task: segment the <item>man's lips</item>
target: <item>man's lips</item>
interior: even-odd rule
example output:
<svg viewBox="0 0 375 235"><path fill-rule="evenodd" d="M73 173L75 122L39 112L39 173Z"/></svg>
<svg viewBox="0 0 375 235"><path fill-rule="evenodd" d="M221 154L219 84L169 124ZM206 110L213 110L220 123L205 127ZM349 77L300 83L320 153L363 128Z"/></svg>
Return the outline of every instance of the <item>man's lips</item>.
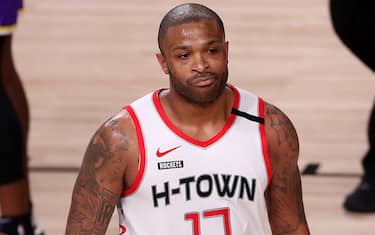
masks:
<svg viewBox="0 0 375 235"><path fill-rule="evenodd" d="M193 85L201 87L208 86L215 82L216 78L216 76L212 74L202 74L196 77L193 81Z"/></svg>

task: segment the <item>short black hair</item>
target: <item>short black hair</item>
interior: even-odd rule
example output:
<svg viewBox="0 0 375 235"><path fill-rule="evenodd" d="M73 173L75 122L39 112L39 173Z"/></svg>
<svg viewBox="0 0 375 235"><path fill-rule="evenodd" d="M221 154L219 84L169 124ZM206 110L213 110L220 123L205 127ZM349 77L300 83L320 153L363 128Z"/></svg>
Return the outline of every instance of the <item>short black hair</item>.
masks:
<svg viewBox="0 0 375 235"><path fill-rule="evenodd" d="M177 6L170 10L163 18L161 22L159 27L158 38L158 45L161 52L163 53L161 45L163 39L169 27L176 26L193 22L209 21L213 20L216 21L223 34L225 40L225 34L224 25L221 19L216 12L209 8L203 5L195 3L186 3Z"/></svg>

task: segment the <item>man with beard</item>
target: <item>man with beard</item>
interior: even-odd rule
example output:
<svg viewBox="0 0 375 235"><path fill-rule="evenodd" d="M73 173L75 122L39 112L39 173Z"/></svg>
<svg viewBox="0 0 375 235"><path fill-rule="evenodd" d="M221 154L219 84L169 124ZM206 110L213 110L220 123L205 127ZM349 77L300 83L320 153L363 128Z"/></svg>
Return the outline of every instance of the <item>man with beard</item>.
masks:
<svg viewBox="0 0 375 235"><path fill-rule="evenodd" d="M237 235L264 234L268 209L269 220L273 234L310 234L303 209L300 175L297 164L299 148L297 134L290 120L277 108L251 93L228 84L228 44L225 40L224 26L218 15L207 7L197 4L182 4L169 11L160 24L158 39L160 51L156 56L164 73L169 75L170 88L160 89L137 100L102 125L92 138L86 151L82 166L74 188L71 207L65 234L104 234L116 204L118 208L120 223L120 234L183 234L233 234Z"/></svg>

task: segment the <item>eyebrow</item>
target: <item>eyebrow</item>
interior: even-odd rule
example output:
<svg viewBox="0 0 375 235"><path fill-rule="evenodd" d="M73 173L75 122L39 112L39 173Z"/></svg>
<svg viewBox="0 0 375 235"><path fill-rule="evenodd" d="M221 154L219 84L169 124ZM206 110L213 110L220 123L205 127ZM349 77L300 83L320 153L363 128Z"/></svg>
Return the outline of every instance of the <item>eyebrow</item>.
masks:
<svg viewBox="0 0 375 235"><path fill-rule="evenodd" d="M184 50L188 49L189 46L182 45L178 45L174 47L173 46L172 51L182 50Z"/></svg>
<svg viewBox="0 0 375 235"><path fill-rule="evenodd" d="M189 48L191 46L185 45L178 45L174 47L173 46L172 51L181 50L185 50ZM206 43L203 44L205 44L211 46L209 45L216 44L221 44L223 43L222 40L213 39L211 40Z"/></svg>

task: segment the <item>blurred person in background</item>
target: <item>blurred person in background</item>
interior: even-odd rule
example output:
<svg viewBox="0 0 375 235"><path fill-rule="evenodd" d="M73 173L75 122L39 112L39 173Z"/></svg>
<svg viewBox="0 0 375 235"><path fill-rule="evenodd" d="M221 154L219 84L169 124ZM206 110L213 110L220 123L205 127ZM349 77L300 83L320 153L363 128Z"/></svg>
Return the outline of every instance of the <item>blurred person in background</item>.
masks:
<svg viewBox="0 0 375 235"><path fill-rule="evenodd" d="M33 223L32 208L28 178L27 159L27 142L29 126L29 109L25 93L20 79L15 68L12 56L12 34L15 28L19 11L22 9L22 0L0 0L0 114L0 214L0 234L13 235L40 235L45 234Z"/></svg>
<svg viewBox="0 0 375 235"><path fill-rule="evenodd" d="M330 7L331 19L335 32L347 48L369 69L375 73L375 0L330 0ZM374 102L368 124L368 136L369 148L362 160L362 164L364 172L360 184L346 198L344 202L344 208L349 211L356 212L375 212L375 100ZM369 98L374 100L374 97Z"/></svg>

